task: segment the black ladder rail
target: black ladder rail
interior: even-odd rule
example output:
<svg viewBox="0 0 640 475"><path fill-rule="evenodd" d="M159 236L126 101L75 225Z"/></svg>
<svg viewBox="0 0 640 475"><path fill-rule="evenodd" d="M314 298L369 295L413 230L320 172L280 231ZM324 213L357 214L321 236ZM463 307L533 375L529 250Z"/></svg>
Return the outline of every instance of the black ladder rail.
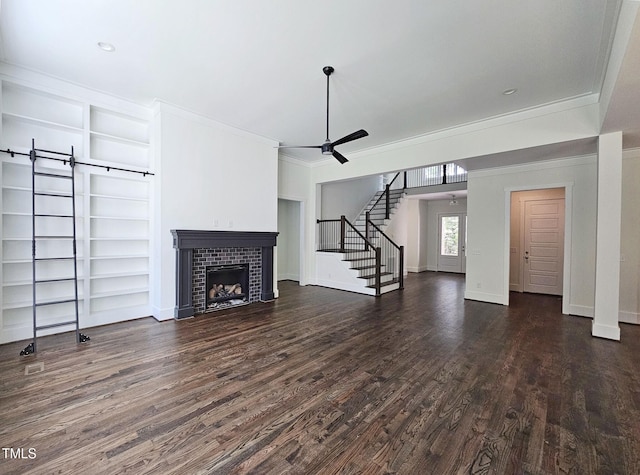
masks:
<svg viewBox="0 0 640 475"><path fill-rule="evenodd" d="M35 149L35 140L32 138L32 147L29 155L32 165L32 283L33 311L33 341L20 352L22 356L33 354L37 351L37 331L66 326L75 325L76 339L77 343L89 341L89 337L80 332L79 323L79 307L77 261L77 237L75 199L75 167L74 146L71 147L71 154ZM38 308L67 303L74 303L74 320L38 325ZM72 261L73 269L73 277L46 278L42 279L37 278L37 262L43 261ZM64 162L70 164L71 174L51 173L36 171L36 158L56 159L49 157L38 157L37 151L67 156ZM38 285L52 282L73 282L73 298L63 298L45 301L38 301ZM72 240L72 256L37 257L37 244L38 240ZM36 213L36 200L38 196L65 198L71 199L71 214ZM70 218L72 222L72 234L37 234L36 224L37 218L51 218ZM37 191L36 177L45 177L57 179L70 180L71 184L71 193Z"/></svg>

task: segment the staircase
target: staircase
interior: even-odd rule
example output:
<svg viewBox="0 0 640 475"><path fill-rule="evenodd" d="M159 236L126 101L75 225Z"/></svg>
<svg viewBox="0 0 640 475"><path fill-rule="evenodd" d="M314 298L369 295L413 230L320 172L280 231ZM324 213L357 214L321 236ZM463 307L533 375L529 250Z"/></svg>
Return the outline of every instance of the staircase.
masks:
<svg viewBox="0 0 640 475"><path fill-rule="evenodd" d="M386 218L387 205L384 196L385 190L377 192L359 214L354 223L355 230L350 229L346 231L345 239L347 243L355 241L356 230L366 236L366 227L367 211L369 214L369 218L371 222L383 230L388 223L395 211L404 195L404 189L389 190L389 219ZM370 238L375 245L379 240L379 236L377 230L369 228Z"/></svg>
<svg viewBox="0 0 640 475"><path fill-rule="evenodd" d="M329 278L323 285L377 296L403 287L403 248L395 244L384 232L384 228L388 223L404 195L404 190L392 190L388 188L375 194L352 224L344 216L339 220L328 220L318 221L321 227L318 251L333 254L320 257L322 269L333 267L333 275L327 271ZM341 266L343 270L338 270L336 266Z"/></svg>

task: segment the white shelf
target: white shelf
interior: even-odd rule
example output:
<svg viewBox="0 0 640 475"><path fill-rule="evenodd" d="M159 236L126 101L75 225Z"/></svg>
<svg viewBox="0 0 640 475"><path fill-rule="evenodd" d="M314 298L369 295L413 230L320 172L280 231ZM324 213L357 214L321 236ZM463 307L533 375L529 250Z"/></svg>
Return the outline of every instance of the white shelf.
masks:
<svg viewBox="0 0 640 475"><path fill-rule="evenodd" d="M117 278L129 277L148 276L150 272L146 271L140 271L136 272L125 272L105 274L98 274L88 277L92 280L104 279Z"/></svg>
<svg viewBox="0 0 640 475"><path fill-rule="evenodd" d="M91 261L98 260L115 260L143 258L149 258L149 254L138 254L136 255L127 255L105 256L91 256L90 259Z"/></svg>
<svg viewBox="0 0 640 475"><path fill-rule="evenodd" d="M3 211L2 215L5 216L26 216L31 217L32 215L31 213L21 212L5 212Z"/></svg>
<svg viewBox="0 0 640 475"><path fill-rule="evenodd" d="M32 259L30 258L28 259L10 259L4 260L3 259L2 264L22 264L27 263L31 264L32 263ZM76 256L76 261L82 261L85 259L82 257L78 256L77 258ZM56 262L65 262L63 261L53 261ZM69 262L71 262L71 259L68 259Z"/></svg>
<svg viewBox="0 0 640 475"><path fill-rule="evenodd" d="M95 219L108 220L136 221L147 222L151 220L148 218L136 217L114 216L101 216L93 215L89 218L93 220ZM148 239L148 237L144 238L142 239Z"/></svg>
<svg viewBox="0 0 640 475"><path fill-rule="evenodd" d="M27 286L31 286L33 281L29 280L20 280L22 281L4 282L3 281L2 287L14 287ZM82 280L82 276L78 275L78 287L80 287L80 284ZM41 282L39 285L43 285ZM72 281L68 281L66 282L70 282Z"/></svg>
<svg viewBox="0 0 640 475"><path fill-rule="evenodd" d="M23 280L21 281L7 282L3 282L2 287L15 287L20 286L31 285L33 281L29 280Z"/></svg>
<svg viewBox="0 0 640 475"><path fill-rule="evenodd" d="M149 287L143 288L131 289L112 291L106 292L92 293L91 296L92 299L99 298L106 298L122 296L147 293L149 292Z"/></svg>
<svg viewBox="0 0 640 475"><path fill-rule="evenodd" d="M93 198L100 198L120 200L131 201L149 202L149 198L135 197L130 197L119 195L115 195L95 194L91 194L89 195Z"/></svg>
<svg viewBox="0 0 640 475"><path fill-rule="evenodd" d="M131 143L148 144L150 128L148 120L91 105L90 108L90 125L91 133L120 140L126 140Z"/></svg>
<svg viewBox="0 0 640 475"><path fill-rule="evenodd" d="M25 187L8 185L2 185L3 190L21 191L28 192L30 195L33 189L30 187ZM49 189L38 189L38 192L49 193L61 193L61 190ZM81 192L75 192L76 199L77 197L81 197L85 194ZM7 214L6 212L2 214ZM30 174L30 169L29 172Z"/></svg>
<svg viewBox="0 0 640 475"><path fill-rule="evenodd" d="M148 236L134 237L93 237L89 238L91 242L92 241L111 241L115 242L138 241L149 241L149 237Z"/></svg>
<svg viewBox="0 0 640 475"><path fill-rule="evenodd" d="M109 140L119 142L119 143L132 145L146 148L150 144L147 142L141 141L124 137L117 136L105 133L94 131L90 131L91 136L100 137Z"/></svg>
<svg viewBox="0 0 640 475"><path fill-rule="evenodd" d="M33 138L35 138L35 144L37 149L52 150L70 152L72 147L76 150L83 150L83 141L84 135L83 130L77 128L22 116L2 113L2 129L3 144L12 150L18 147L30 147Z"/></svg>
<svg viewBox="0 0 640 475"><path fill-rule="evenodd" d="M28 301L14 302L13 303L3 304L2 309L4 310L8 310L24 308L33 308L33 300ZM59 300L67 300L74 299L73 294L68 296L61 296L54 299L46 299L38 303L42 303L53 302ZM55 305L63 305L68 304L72 305L74 302L66 302L59 304L52 304ZM79 295L78 298L78 302L79 302L85 299Z"/></svg>
<svg viewBox="0 0 640 475"><path fill-rule="evenodd" d="M17 116L21 116L40 121L44 124L57 124L70 128L81 129L83 124L83 104L78 101L10 82L4 81L2 85L2 109L4 113Z"/></svg>
<svg viewBox="0 0 640 475"><path fill-rule="evenodd" d="M68 125L30 117L18 114L3 112L2 117L12 120L22 121L26 123L38 126L43 126L49 128L57 129L62 131L82 133L83 131L82 127L77 127Z"/></svg>
<svg viewBox="0 0 640 475"><path fill-rule="evenodd" d="M114 139L104 135L91 134L90 139L90 157L94 160L106 163L112 163L114 167L139 167L143 168L149 166L149 145L135 144L131 141L127 142L119 139Z"/></svg>
<svg viewBox="0 0 640 475"><path fill-rule="evenodd" d="M3 260L2 263L3 265L12 264L23 264L27 263L31 264L32 263L32 259L5 259L7 260Z"/></svg>

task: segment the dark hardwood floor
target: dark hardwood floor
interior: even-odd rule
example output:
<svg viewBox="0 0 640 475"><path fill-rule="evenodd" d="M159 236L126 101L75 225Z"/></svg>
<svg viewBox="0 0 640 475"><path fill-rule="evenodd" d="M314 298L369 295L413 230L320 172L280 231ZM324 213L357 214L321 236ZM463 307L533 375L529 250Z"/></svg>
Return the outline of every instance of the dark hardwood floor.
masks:
<svg viewBox="0 0 640 475"><path fill-rule="evenodd" d="M640 474L640 326L621 325L621 343L591 338L591 319L560 315L561 301L556 297L513 294L510 307L463 300L464 278L450 274L421 273L408 276L405 290L375 298L317 287L302 287L282 281L279 300L199 316L185 321L159 323L150 318L86 330L93 340L77 346L71 334L41 338L37 355L18 357L25 342L0 346L0 446L15 450L0 452L0 474L90 473L95 474L289 473L516 474ZM25 376L25 365L43 362L45 371ZM12 458L21 447L24 458Z"/></svg>

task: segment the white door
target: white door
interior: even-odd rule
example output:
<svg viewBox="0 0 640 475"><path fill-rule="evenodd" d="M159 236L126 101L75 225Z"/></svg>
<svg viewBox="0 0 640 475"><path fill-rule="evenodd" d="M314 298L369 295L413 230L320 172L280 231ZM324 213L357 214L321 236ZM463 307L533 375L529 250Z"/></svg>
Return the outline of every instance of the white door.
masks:
<svg viewBox="0 0 640 475"><path fill-rule="evenodd" d="M533 200L525 202L523 273L524 292L541 293L555 295L562 295L563 286L564 228L564 215L565 203L564 199L554 199L550 200Z"/></svg>
<svg viewBox="0 0 640 475"><path fill-rule="evenodd" d="M439 242L438 244L439 250L437 271L464 273L466 266L465 252L466 236L465 230L466 226L466 214L441 214L439 217Z"/></svg>

